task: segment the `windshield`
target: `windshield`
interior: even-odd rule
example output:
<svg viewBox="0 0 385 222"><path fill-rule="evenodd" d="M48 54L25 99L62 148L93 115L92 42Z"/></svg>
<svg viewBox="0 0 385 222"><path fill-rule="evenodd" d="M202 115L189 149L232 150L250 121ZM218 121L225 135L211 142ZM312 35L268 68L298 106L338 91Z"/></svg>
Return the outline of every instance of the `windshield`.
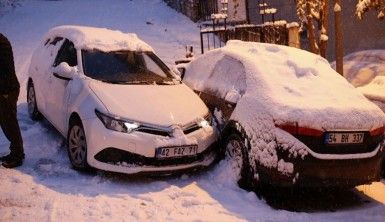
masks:
<svg viewBox="0 0 385 222"><path fill-rule="evenodd" d="M94 79L111 83L122 84L174 84L179 81L174 78L169 69L153 52L116 51L110 52L104 52L97 50L82 50L83 67L85 75Z"/></svg>

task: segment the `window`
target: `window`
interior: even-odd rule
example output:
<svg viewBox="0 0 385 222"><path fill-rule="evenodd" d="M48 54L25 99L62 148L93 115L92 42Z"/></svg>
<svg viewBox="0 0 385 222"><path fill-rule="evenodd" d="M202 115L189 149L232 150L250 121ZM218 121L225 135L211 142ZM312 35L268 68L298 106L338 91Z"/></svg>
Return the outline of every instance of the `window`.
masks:
<svg viewBox="0 0 385 222"><path fill-rule="evenodd" d="M59 51L54 63L54 65L55 67L61 63L64 62L68 63L70 67L71 66L72 67L77 65L77 61L76 48L75 48L73 43L67 39L66 39L63 44ZM56 40L52 41L55 42L55 41Z"/></svg>
<svg viewBox="0 0 385 222"><path fill-rule="evenodd" d="M147 70L155 74L157 74L165 78L167 77L167 76L160 66L157 64L156 64L154 60L150 58L147 54L142 54Z"/></svg>
<svg viewBox="0 0 385 222"><path fill-rule="evenodd" d="M209 91L213 91L218 96L225 98L226 94L234 89L242 95L243 95L246 89L246 75L244 67L242 63L228 56L224 56L222 59L217 62L212 72L208 78L205 84L205 88Z"/></svg>
<svg viewBox="0 0 385 222"><path fill-rule="evenodd" d="M97 50L82 50L83 67L85 75L95 79L107 82L121 84L174 84L172 80L174 79L169 69L154 53L150 52L122 51L105 52Z"/></svg>

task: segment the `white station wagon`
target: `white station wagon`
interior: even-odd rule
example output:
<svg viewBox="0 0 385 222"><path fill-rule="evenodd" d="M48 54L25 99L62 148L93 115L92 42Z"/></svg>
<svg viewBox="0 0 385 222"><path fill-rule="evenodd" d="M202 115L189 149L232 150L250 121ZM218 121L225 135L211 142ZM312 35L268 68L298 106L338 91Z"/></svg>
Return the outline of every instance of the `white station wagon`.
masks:
<svg viewBox="0 0 385 222"><path fill-rule="evenodd" d="M154 53L153 49L135 35L99 28L75 26L59 26L50 30L34 53L29 70L29 78L27 87L28 110L32 119L37 120L42 114L67 139L69 160L75 169L82 170L92 167L104 170L132 174L136 173L157 172L169 173L181 170L190 170L209 166L216 158L216 148L217 134L211 124L211 115L207 107L196 94L183 83Z"/></svg>

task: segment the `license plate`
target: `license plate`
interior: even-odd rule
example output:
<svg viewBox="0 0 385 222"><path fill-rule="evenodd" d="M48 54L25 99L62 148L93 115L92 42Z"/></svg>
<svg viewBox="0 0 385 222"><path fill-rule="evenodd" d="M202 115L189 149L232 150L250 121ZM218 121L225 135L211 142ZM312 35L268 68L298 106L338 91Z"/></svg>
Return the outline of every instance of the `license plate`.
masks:
<svg viewBox="0 0 385 222"><path fill-rule="evenodd" d="M196 145L190 145L186 146L169 147L165 147L157 148L156 151L156 155L154 155L158 158L162 158L179 157L196 155L198 150L198 146Z"/></svg>
<svg viewBox="0 0 385 222"><path fill-rule="evenodd" d="M348 132L344 133L326 133L325 140L325 144L332 144L330 145L337 144L359 144L363 143L364 139L364 133L351 132Z"/></svg>

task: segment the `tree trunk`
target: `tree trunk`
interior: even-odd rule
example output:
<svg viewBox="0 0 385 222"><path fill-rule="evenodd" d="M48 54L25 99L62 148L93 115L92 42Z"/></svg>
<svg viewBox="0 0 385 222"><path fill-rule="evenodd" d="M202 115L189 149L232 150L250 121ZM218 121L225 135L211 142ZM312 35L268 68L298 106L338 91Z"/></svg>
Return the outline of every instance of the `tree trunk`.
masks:
<svg viewBox="0 0 385 222"><path fill-rule="evenodd" d="M307 1L306 6L306 11L307 9L306 16L307 20L306 24L308 35L309 43L311 52L317 54L319 54L319 50L315 37L315 29L313 24L313 20L312 20L310 3L311 2Z"/></svg>
<svg viewBox="0 0 385 222"><path fill-rule="evenodd" d="M322 24L321 31L321 35L324 35L328 36L328 30L329 12L329 0L324 0L324 6L322 12L322 21L321 26ZM328 41L329 40L325 40L321 39L320 42L320 55L325 58L326 58L327 45Z"/></svg>
<svg viewBox="0 0 385 222"><path fill-rule="evenodd" d="M336 70L339 74L343 75L343 36L342 27L341 4L341 0L335 0L334 12L335 14L335 42L336 62ZM335 9L339 8L339 10Z"/></svg>

